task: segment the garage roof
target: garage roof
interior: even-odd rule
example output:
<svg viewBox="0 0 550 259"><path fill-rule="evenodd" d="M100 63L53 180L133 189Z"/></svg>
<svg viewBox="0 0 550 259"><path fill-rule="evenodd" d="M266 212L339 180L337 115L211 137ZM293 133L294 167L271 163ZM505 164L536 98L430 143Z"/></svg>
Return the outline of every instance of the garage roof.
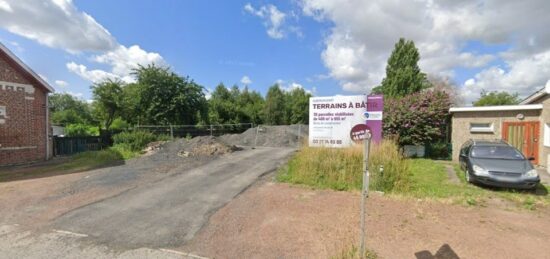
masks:
<svg viewBox="0 0 550 259"><path fill-rule="evenodd" d="M462 112L469 112L490 111L505 111L526 110L539 110L543 108L543 104L528 104L524 105L509 105L493 106L489 106L467 107L453 107L449 109L450 114L451 113Z"/></svg>

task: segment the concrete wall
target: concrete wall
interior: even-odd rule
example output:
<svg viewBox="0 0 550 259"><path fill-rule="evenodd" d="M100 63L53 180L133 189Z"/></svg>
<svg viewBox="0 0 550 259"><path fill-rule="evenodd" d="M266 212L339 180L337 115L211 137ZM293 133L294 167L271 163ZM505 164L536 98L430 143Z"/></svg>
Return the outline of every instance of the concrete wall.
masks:
<svg viewBox="0 0 550 259"><path fill-rule="evenodd" d="M460 148L468 139L502 139L502 123L505 122L532 121L539 121L541 114L541 110L526 110L524 111L487 111L465 112L456 112L452 114L452 134L451 138L452 142L452 155L453 161L458 161L458 156ZM476 123L493 123L494 132L490 133L470 133L470 123ZM539 163L542 165L546 165L546 156L541 156L541 149L539 146ZM515 117L520 113L525 115L524 120L519 120ZM542 138L543 131L541 131L541 136Z"/></svg>
<svg viewBox="0 0 550 259"><path fill-rule="evenodd" d="M532 104L543 104L543 108L541 112L540 121L540 128L539 151L539 157L540 165L546 166L549 170L548 166L550 163L550 147L544 146L544 137L545 133L544 130L544 126L546 123L550 123L550 95L547 94L541 98L532 102Z"/></svg>
<svg viewBox="0 0 550 259"><path fill-rule="evenodd" d="M0 150L0 166L5 165L26 163L46 159L46 131L48 123L46 122L47 104L47 92L40 87L36 87L36 82L17 69L12 60L2 53L0 53L0 106L4 106L6 111L6 116L0 116Z"/></svg>

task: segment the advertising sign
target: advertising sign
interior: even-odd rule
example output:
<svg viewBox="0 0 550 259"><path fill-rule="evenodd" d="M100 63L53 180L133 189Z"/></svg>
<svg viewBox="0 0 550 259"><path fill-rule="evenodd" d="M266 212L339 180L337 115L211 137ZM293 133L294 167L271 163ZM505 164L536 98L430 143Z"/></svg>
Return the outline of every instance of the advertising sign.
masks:
<svg viewBox="0 0 550 259"><path fill-rule="evenodd" d="M350 146L354 143L360 143L364 137L366 127L364 116L366 109L366 95L359 95L357 96L343 96L321 97L311 97L309 104L309 146L315 146L338 147L346 147Z"/></svg>
<svg viewBox="0 0 550 259"><path fill-rule="evenodd" d="M366 125L368 129L370 129L372 136L372 143L379 143L382 139L382 129L383 109L384 105L383 104L383 95L368 95L367 98L367 110L365 114Z"/></svg>
<svg viewBox="0 0 550 259"><path fill-rule="evenodd" d="M370 96L360 95L354 96L311 97L309 103L309 146L342 147L348 147L356 143L361 143L368 131L371 134L373 143L377 143L382 139L383 95L374 95Z"/></svg>

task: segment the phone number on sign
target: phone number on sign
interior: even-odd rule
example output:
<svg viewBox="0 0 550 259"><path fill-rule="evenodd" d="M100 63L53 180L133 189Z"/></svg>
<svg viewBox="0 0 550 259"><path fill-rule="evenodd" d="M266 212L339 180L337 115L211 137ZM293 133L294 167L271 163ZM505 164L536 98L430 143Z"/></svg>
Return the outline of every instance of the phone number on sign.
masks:
<svg viewBox="0 0 550 259"><path fill-rule="evenodd" d="M339 144L339 145L343 143L343 141L341 140L336 140L330 139L332 140L324 139L313 139L312 142L314 144Z"/></svg>

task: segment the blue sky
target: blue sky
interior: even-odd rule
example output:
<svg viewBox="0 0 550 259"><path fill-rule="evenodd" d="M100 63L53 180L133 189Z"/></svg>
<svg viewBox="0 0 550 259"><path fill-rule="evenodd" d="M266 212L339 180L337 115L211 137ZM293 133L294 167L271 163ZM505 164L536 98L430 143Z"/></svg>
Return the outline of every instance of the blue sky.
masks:
<svg viewBox="0 0 550 259"><path fill-rule="evenodd" d="M93 82L106 77L118 77L131 82L128 72L138 63L154 62L168 65L181 75L188 76L210 90L222 81L226 86L247 84L264 94L270 85L278 82L285 88L302 87L319 96L368 92L383 79L386 60L398 38L403 37L414 40L421 53L421 68L431 76L454 83L457 92L465 98L467 104L483 90L506 90L526 95L545 85L550 77L550 34L541 24L548 24L550 20L547 16L550 6L546 1L531 0L532 3L519 6L512 1L464 1L460 3L421 1L410 2L353 0L229 1L128 1L39 0L32 3L13 0L0 0L0 40L38 73L43 76L60 92L68 92L84 99L91 99L89 87Z"/></svg>

